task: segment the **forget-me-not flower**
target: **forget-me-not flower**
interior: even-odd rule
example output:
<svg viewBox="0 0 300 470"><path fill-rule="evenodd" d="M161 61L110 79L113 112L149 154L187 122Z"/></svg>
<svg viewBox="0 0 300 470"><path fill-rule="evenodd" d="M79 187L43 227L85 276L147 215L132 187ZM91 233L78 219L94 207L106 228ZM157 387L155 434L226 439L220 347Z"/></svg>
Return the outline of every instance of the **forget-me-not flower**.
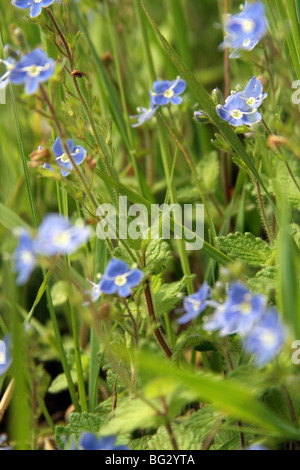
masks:
<svg viewBox="0 0 300 470"><path fill-rule="evenodd" d="M24 229L16 229L15 233L19 238L19 243L13 255L14 268L18 275L16 282L19 286L26 283L37 263L37 259L38 255L45 256L55 256L59 254L66 255L74 253L78 248L88 241L91 235L91 229L83 225L72 225L67 218L58 214L47 214L38 229L35 237L32 237L28 230Z"/></svg>
<svg viewBox="0 0 300 470"><path fill-rule="evenodd" d="M128 265L124 261L114 258L109 262L109 263L100 281L99 285L100 291L106 294L113 294L117 293L121 297L128 297L132 292L132 288L137 286L141 281L143 277L143 273L140 269L132 268L130 269Z"/></svg>
<svg viewBox="0 0 300 470"><path fill-rule="evenodd" d="M277 311L273 309L268 311L262 319L261 321L254 325L254 326L247 334L244 341L244 346L247 351L252 354L255 354L255 363L260 366L269 362L278 355L285 341L286 334L283 326L279 320Z"/></svg>
<svg viewBox="0 0 300 470"><path fill-rule="evenodd" d="M21 285L25 284L28 280L30 276L36 265L36 253L34 244L34 240L28 230L22 229L16 233L19 238L19 243L13 255L14 269L18 274L16 281L16 285Z"/></svg>
<svg viewBox="0 0 300 470"><path fill-rule="evenodd" d="M177 105L182 103L182 98L180 95L185 91L186 87L186 82L178 76L177 79L172 81L165 80L159 81L155 81L153 84L154 93L153 91L153 100L155 104L161 106L166 105L170 103Z"/></svg>
<svg viewBox="0 0 300 470"><path fill-rule="evenodd" d="M0 376L2 376L7 371L11 364L12 360L10 350L10 335L6 335L3 340L0 340Z"/></svg>
<svg viewBox="0 0 300 470"><path fill-rule="evenodd" d="M73 166L71 161L63 146L60 138L56 138L52 148L55 156L56 162L61 172L62 176L68 176L73 169ZM86 149L79 145L75 146L72 140L68 139L66 144L69 152L73 160L76 165L80 165L84 160L86 156ZM46 168L52 170L51 164L45 163L44 166Z"/></svg>
<svg viewBox="0 0 300 470"><path fill-rule="evenodd" d="M115 444L116 440L116 436L115 435L98 438L95 434L88 432L84 432L81 436L78 443L78 450L88 450L92 451L97 450L128 450L128 447L121 445L118 446Z"/></svg>
<svg viewBox="0 0 300 470"><path fill-rule="evenodd" d="M247 0L241 13L237 15L228 15L225 21L224 27L225 37L224 41L221 45L221 49L227 47L232 50L229 58L238 58L240 55L239 51L244 50L249 51L253 49L262 38L263 38L267 31L267 23L265 13L265 8L263 2L257 1L250 4Z"/></svg>
<svg viewBox="0 0 300 470"><path fill-rule="evenodd" d="M262 117L257 107L259 107L267 96L267 94L263 92L263 85L254 75L248 83L244 90L231 94L225 101L224 105L217 105L216 110L220 117L235 127L244 125L249 126L261 121Z"/></svg>
<svg viewBox="0 0 300 470"><path fill-rule="evenodd" d="M132 127L137 127L141 125L146 121L151 119L155 113L159 106L154 104L153 97L153 93L149 90L150 102L149 108L140 107L136 108L139 113L140 114L131 116L131 119L137 119L137 123L133 124Z"/></svg>
<svg viewBox="0 0 300 470"><path fill-rule="evenodd" d="M49 6L54 3L55 0L12 0L12 4L17 7L22 9L26 9L30 8L30 12L29 16L32 18L39 16L42 11L42 8L45 8Z"/></svg>
<svg viewBox="0 0 300 470"><path fill-rule="evenodd" d="M0 78L0 90L6 88L6 87L9 83L9 79L10 73L14 66L15 61L13 58L9 57L7 60L1 59L0 58L0 63L3 63L6 67L6 71Z"/></svg>
<svg viewBox="0 0 300 470"><path fill-rule="evenodd" d="M49 80L54 73L55 67L55 61L47 56L46 53L39 48L38 48L33 51L23 56L19 61L14 64L7 62L8 66L8 75L4 74L5 79L1 78L3 84L4 79L6 84L9 82L16 85L25 84L25 94L32 95L37 91L39 84Z"/></svg>
<svg viewBox="0 0 300 470"><path fill-rule="evenodd" d="M202 286L196 293L192 294L184 299L184 308L186 313L176 321L180 324L183 324L188 322L197 317L204 311L207 306L207 300L210 294L210 288L206 282Z"/></svg>
<svg viewBox="0 0 300 470"><path fill-rule="evenodd" d="M253 76L248 83L245 88L245 89L237 93L245 102L247 106L248 106L252 109L256 109L261 106L261 105L268 95L263 90L263 86L261 82L256 78L258 77Z"/></svg>
<svg viewBox="0 0 300 470"><path fill-rule="evenodd" d="M72 225L67 218L58 214L47 214L38 229L34 245L37 253L48 256L54 256L58 254L66 255L74 253L77 249L88 241L91 235L90 228L82 225Z"/></svg>
<svg viewBox="0 0 300 470"><path fill-rule="evenodd" d="M204 329L209 331L220 330L220 335L224 336L237 333L244 335L263 317L266 305L266 298L262 295L254 295L242 284L236 281L229 289L227 298L224 304L217 306L216 310L212 316L207 321L204 325Z"/></svg>

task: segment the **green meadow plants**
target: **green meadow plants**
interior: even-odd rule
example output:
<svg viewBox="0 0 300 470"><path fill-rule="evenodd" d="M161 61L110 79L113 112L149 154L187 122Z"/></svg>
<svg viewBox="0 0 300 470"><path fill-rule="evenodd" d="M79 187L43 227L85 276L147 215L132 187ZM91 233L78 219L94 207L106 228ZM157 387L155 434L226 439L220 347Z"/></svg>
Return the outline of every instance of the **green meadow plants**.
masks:
<svg viewBox="0 0 300 470"><path fill-rule="evenodd" d="M14 0L0 3L0 100L1 104L0 173L0 449L11 450L199 451L204 450L300 450L300 164L299 160L300 4L297 0L247 0L242 4L233 0Z"/></svg>

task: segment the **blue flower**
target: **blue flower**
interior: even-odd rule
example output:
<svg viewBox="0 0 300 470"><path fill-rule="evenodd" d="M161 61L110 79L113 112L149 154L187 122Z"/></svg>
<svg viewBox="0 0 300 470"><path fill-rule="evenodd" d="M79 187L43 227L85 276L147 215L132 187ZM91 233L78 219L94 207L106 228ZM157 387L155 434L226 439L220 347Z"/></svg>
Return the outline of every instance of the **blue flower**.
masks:
<svg viewBox="0 0 300 470"><path fill-rule="evenodd" d="M132 288L137 286L141 281L143 277L143 273L141 270L133 268L131 270L128 266L124 261L113 258L109 263L104 274L101 279L99 285L100 290L105 294L114 294L117 292L120 297L128 297L132 292Z"/></svg>
<svg viewBox="0 0 300 470"><path fill-rule="evenodd" d="M72 225L68 219L58 214L48 214L43 220L38 230L34 245L36 252L42 255L50 256L54 256L60 253L60 254L65 255L74 253L78 248L89 240L91 233L90 228L82 225Z"/></svg>
<svg viewBox="0 0 300 470"><path fill-rule="evenodd" d="M227 98L224 105L219 105L216 107L216 111L222 119L226 121L233 126L244 126L242 125L250 126L262 120L262 116L257 110L256 108L251 108L245 101L239 93L235 93Z"/></svg>
<svg viewBox="0 0 300 470"><path fill-rule="evenodd" d="M245 102L247 106L253 110L258 108L268 96L267 94L263 92L263 86L261 82L254 76L253 76L243 91L237 93Z"/></svg>
<svg viewBox="0 0 300 470"><path fill-rule="evenodd" d="M181 104L182 100L183 99L179 96L185 91L186 87L186 82L178 76L177 79L173 81L169 81L165 80L161 81L155 81L153 84L154 93L153 91L153 100L156 105L166 105L170 102L175 105Z"/></svg>
<svg viewBox="0 0 300 470"><path fill-rule="evenodd" d="M10 350L10 335L6 335L3 340L0 340L0 376L4 375L10 366L12 361Z"/></svg>
<svg viewBox="0 0 300 470"><path fill-rule="evenodd" d="M267 32L267 23L265 15L265 8L262 2L249 3L247 0L241 13L237 15L228 15L224 27L225 37L224 41L221 45L221 48L228 48L232 49L230 56L230 58L237 58L240 56L239 51L244 50L248 51L252 50Z"/></svg>
<svg viewBox="0 0 300 470"><path fill-rule="evenodd" d="M45 52L38 48L30 53L25 55L15 64L9 66L8 74L5 80L6 85L9 82L16 85L25 84L25 94L31 95L36 92L40 84L48 80L54 74L55 66L55 61L47 56Z"/></svg>
<svg viewBox="0 0 300 470"><path fill-rule="evenodd" d="M31 236L28 230L22 229L18 231L19 243L13 255L14 269L18 274L16 281L17 285L22 285L26 283L36 265L36 254L34 245L34 241Z"/></svg>
<svg viewBox="0 0 300 470"><path fill-rule="evenodd" d="M88 450L92 451L97 450L128 450L128 447L124 446L115 446L116 436L110 436L104 437L100 439L92 433L87 432L82 434L79 440L78 449L81 450Z"/></svg>
<svg viewBox="0 0 300 470"><path fill-rule="evenodd" d="M6 71L0 78L0 90L6 88L6 87L9 83L9 78L11 70L13 69L15 60L13 58L9 57L7 60L1 59L0 58L0 63L3 63L6 67L7 70Z"/></svg>
<svg viewBox="0 0 300 470"><path fill-rule="evenodd" d="M12 4L17 7L24 9L30 8L30 17L33 18L37 17L42 12L42 8L48 7L49 6L54 3L55 0L12 0Z"/></svg>
<svg viewBox="0 0 300 470"><path fill-rule="evenodd" d="M153 95L151 91L149 91L150 99L150 105L148 109L143 107L138 107L137 110L140 114L131 116L130 115L131 119L138 119L137 123L133 124L132 127L137 127L141 125L146 121L151 119L155 113L159 106L154 103L153 99Z"/></svg>
<svg viewBox="0 0 300 470"><path fill-rule="evenodd" d="M210 288L206 282L205 282L197 292L189 296L184 299L184 308L186 312L184 315L177 320L179 324L183 324L188 322L200 315L204 311L207 306L207 300L209 296L210 292Z"/></svg>
<svg viewBox="0 0 300 470"><path fill-rule="evenodd" d="M264 451L269 450L266 447L260 444L255 444L251 445L251 446L247 448L247 450L258 451Z"/></svg>
<svg viewBox="0 0 300 470"><path fill-rule="evenodd" d="M85 293L90 295L91 301L94 303L98 300L102 293L101 289L100 288L100 283L95 283L91 281L87 281L92 285L92 289L90 291L86 291ZM88 302L84 302L84 305L88 305Z"/></svg>
<svg viewBox="0 0 300 470"><path fill-rule="evenodd" d="M220 335L223 336L229 335L234 333L245 334L263 317L265 311L266 301L264 296L260 295L253 295L243 284L236 282L231 287L229 290L227 299L223 305L218 306L215 312L212 316L204 325L204 329L209 330L220 330Z"/></svg>
<svg viewBox="0 0 300 470"><path fill-rule="evenodd" d="M60 169L62 176L67 176L73 170L73 166L71 161L68 155L65 151L60 138L56 138L52 148L56 159L57 164ZM80 165L84 160L86 156L86 149L79 145L75 146L72 140L68 139L66 144L70 154L73 160L76 165ZM50 170L53 170L50 164L46 163L45 162L44 167Z"/></svg>
<svg viewBox="0 0 300 470"><path fill-rule="evenodd" d="M286 334L283 326L279 321L277 310L272 309L267 312L260 322L257 323L245 337L244 344L245 349L250 353L256 355L255 360L256 364L260 366L264 365L269 362L278 355L285 341Z"/></svg>

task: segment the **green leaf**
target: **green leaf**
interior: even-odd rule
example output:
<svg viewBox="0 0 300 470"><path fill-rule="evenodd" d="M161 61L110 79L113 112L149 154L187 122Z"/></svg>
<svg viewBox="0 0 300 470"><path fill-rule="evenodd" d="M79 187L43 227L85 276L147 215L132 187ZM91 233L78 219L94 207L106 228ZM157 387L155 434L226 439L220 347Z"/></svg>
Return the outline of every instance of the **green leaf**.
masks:
<svg viewBox="0 0 300 470"><path fill-rule="evenodd" d="M124 401L115 411L114 417L115 418L101 428L101 434L108 435L131 432L137 429L155 428L164 422L164 417L156 412L154 408L138 398Z"/></svg>
<svg viewBox="0 0 300 470"><path fill-rule="evenodd" d="M146 374L154 376L161 375L175 379L198 397L202 401L213 403L214 407L228 413L230 416L256 426L271 435L279 436L299 440L300 436L300 431L284 422L266 406L254 397L253 393L241 383L232 379L224 379L218 375L209 374L202 372L197 372L193 369L180 369L171 363L148 353L140 352L137 356L138 365L140 370Z"/></svg>
<svg viewBox="0 0 300 470"><path fill-rule="evenodd" d="M266 264L272 253L272 249L266 242L250 233L247 232L244 234L237 232L227 236L217 237L217 240L219 247L235 260L240 260L246 262L250 265L255 266L262 266Z"/></svg>
<svg viewBox="0 0 300 470"><path fill-rule="evenodd" d="M67 379L64 373L61 373L53 380L48 390L48 392L52 394L56 394L68 389L68 384ZM77 374L75 370L71 370L71 376L74 383L77 383Z"/></svg>
<svg viewBox="0 0 300 470"><path fill-rule="evenodd" d="M162 239L151 240L147 247L146 252L146 270L152 274L155 275L159 274L165 271L165 270L172 260L171 249L169 243Z"/></svg>
<svg viewBox="0 0 300 470"><path fill-rule="evenodd" d="M217 350L213 343L205 338L205 336L200 334L197 330L195 332L195 326L192 326L185 330L177 337L176 343L173 349L172 353L172 360L176 360L183 351L187 348L193 348L199 351L215 351Z"/></svg>
<svg viewBox="0 0 300 470"><path fill-rule="evenodd" d="M154 309L157 317L159 317L166 313L170 312L181 300L181 296L179 294L186 290L187 285L187 281L193 279L193 276L184 276L181 280L173 283L167 284L162 285L157 293L154 293L153 297Z"/></svg>
<svg viewBox="0 0 300 470"><path fill-rule="evenodd" d="M69 298L68 292L69 292L68 282L66 281L57 281L59 282L55 283L51 289L51 293L54 307L63 305Z"/></svg>
<svg viewBox="0 0 300 470"><path fill-rule="evenodd" d="M102 424L102 420L97 414L84 412L82 413L71 413L69 419L69 424L66 426L57 426L55 430L55 438L57 443L61 449L64 449L67 440L72 436L77 440L82 433L85 432L98 433Z"/></svg>
<svg viewBox="0 0 300 470"><path fill-rule="evenodd" d="M13 211L5 206L4 204L0 202L0 224L4 226L6 229L11 230L15 228L29 228L27 224Z"/></svg>
<svg viewBox="0 0 300 470"><path fill-rule="evenodd" d="M248 287L253 291L259 293L263 293L267 296L271 290L276 289L278 285L278 268L274 266L269 266L257 272L256 276L248 280L247 283Z"/></svg>

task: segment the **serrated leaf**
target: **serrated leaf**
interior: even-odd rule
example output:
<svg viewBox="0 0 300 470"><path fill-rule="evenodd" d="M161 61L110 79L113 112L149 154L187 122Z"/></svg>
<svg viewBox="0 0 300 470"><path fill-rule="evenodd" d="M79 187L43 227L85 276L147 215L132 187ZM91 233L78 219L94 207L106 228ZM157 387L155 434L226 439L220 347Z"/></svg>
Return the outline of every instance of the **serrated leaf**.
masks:
<svg viewBox="0 0 300 470"><path fill-rule="evenodd" d="M278 282L278 268L274 266L269 266L264 268L257 273L255 277L252 278L247 281L247 285L253 292L262 293L266 295L273 289L276 289Z"/></svg>
<svg viewBox="0 0 300 470"><path fill-rule="evenodd" d="M252 266L262 266L266 264L272 253L272 249L266 242L250 233L247 232L244 234L237 232L224 237L217 237L217 242L221 250L222 250L234 259L243 261L247 263Z"/></svg>
<svg viewBox="0 0 300 470"><path fill-rule="evenodd" d="M150 241L149 245L147 246L146 255L146 270L150 272L151 274L155 275L159 274L165 270L172 260L171 249L169 243L162 239L155 239Z"/></svg>
<svg viewBox="0 0 300 470"><path fill-rule="evenodd" d="M167 284L163 284L160 288L158 292L153 295L153 300L155 312L157 317L159 317L175 308L175 307L181 300L180 294L186 290L187 281L193 279L194 276L184 276L181 280L173 283Z"/></svg>
<svg viewBox="0 0 300 470"><path fill-rule="evenodd" d="M56 441L60 448L64 448L66 443L70 438L72 436L77 440L82 433L85 432L98 433L101 425L103 421L99 415L93 413L82 412L84 413L71 413L69 419L69 424L66 426L57 426L55 429L55 437Z"/></svg>

